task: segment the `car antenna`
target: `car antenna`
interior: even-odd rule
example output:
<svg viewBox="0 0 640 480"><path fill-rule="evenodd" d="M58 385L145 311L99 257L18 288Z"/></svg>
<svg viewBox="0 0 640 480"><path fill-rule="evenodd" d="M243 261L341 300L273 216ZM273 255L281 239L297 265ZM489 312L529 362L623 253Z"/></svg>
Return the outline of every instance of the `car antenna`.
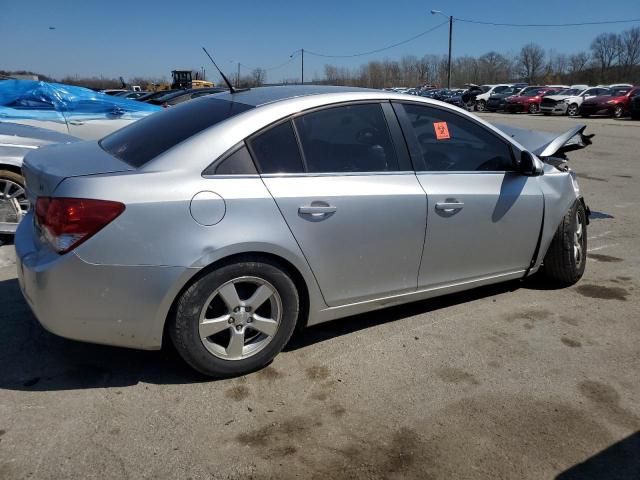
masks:
<svg viewBox="0 0 640 480"><path fill-rule="evenodd" d="M206 47L202 47L202 48L205 53L209 58L213 64L216 69L219 73L226 84L228 87L231 94L236 93L237 90L233 87L231 83L228 79L219 68L214 60L205 48Z"/></svg>

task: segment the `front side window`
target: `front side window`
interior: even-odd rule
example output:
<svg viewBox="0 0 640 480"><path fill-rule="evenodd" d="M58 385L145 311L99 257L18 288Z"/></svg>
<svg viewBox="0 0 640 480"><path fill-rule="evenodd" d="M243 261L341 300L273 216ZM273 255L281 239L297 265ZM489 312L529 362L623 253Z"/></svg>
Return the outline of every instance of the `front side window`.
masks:
<svg viewBox="0 0 640 480"><path fill-rule="evenodd" d="M300 139L308 173L355 172L379 172L400 170L393 142L380 104L357 104L329 108L302 115L294 120Z"/></svg>
<svg viewBox="0 0 640 480"><path fill-rule="evenodd" d="M412 104L404 104L403 108L408 118L412 131L404 134L413 134L419 146L419 153L422 157L425 171L508 171L513 170L513 163L511 149L508 143L480 125L457 114L435 107Z"/></svg>

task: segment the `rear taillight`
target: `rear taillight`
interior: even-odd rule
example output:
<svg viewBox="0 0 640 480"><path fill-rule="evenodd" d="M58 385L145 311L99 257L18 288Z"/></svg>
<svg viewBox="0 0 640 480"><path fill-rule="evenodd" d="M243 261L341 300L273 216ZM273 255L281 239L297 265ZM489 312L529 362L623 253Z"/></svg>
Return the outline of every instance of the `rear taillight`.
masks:
<svg viewBox="0 0 640 480"><path fill-rule="evenodd" d="M88 239L120 215L125 209L125 205L119 202L90 199L41 197L37 199L35 213L36 221L46 238L58 253L65 253L76 247Z"/></svg>

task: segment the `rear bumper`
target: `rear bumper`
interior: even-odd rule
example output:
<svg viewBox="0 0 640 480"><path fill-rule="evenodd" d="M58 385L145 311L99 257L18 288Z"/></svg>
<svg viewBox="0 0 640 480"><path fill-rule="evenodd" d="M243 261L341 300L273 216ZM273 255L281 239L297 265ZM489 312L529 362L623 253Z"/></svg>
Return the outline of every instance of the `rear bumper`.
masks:
<svg viewBox="0 0 640 480"><path fill-rule="evenodd" d="M141 349L157 349L161 347L162 327L172 300L172 293L187 269L183 267L123 266L93 265L84 261L72 252L62 256L39 244L34 232L32 214L28 214L18 228L15 238L16 260L20 287L27 302L43 327L54 334L74 340Z"/></svg>

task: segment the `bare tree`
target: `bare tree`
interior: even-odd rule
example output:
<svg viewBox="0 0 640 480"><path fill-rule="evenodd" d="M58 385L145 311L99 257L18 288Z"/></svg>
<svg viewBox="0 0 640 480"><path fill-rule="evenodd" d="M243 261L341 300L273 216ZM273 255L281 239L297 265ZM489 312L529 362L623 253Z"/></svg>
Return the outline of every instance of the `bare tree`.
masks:
<svg viewBox="0 0 640 480"><path fill-rule="evenodd" d="M619 40L620 42L620 63L623 69L623 75L630 75L635 67L640 64L640 27L634 27L621 33Z"/></svg>
<svg viewBox="0 0 640 480"><path fill-rule="evenodd" d="M258 87L263 85L265 81L266 75L266 71L261 68L257 68L251 71L251 79L253 86Z"/></svg>
<svg viewBox="0 0 640 480"><path fill-rule="evenodd" d="M592 56L595 64L600 70L600 79L602 82L606 81L608 75L608 71L619 57L621 46L619 35L612 33L604 33L597 36L592 42L590 47L592 52Z"/></svg>
<svg viewBox="0 0 640 480"><path fill-rule="evenodd" d="M510 76L510 61L503 55L494 51L492 51L483 55L478 59L480 74L482 81L491 84L508 80Z"/></svg>
<svg viewBox="0 0 640 480"><path fill-rule="evenodd" d="M544 50L538 45L533 43L529 43L522 48L518 58L520 70L523 77L530 83L535 83L543 68L545 56Z"/></svg>

